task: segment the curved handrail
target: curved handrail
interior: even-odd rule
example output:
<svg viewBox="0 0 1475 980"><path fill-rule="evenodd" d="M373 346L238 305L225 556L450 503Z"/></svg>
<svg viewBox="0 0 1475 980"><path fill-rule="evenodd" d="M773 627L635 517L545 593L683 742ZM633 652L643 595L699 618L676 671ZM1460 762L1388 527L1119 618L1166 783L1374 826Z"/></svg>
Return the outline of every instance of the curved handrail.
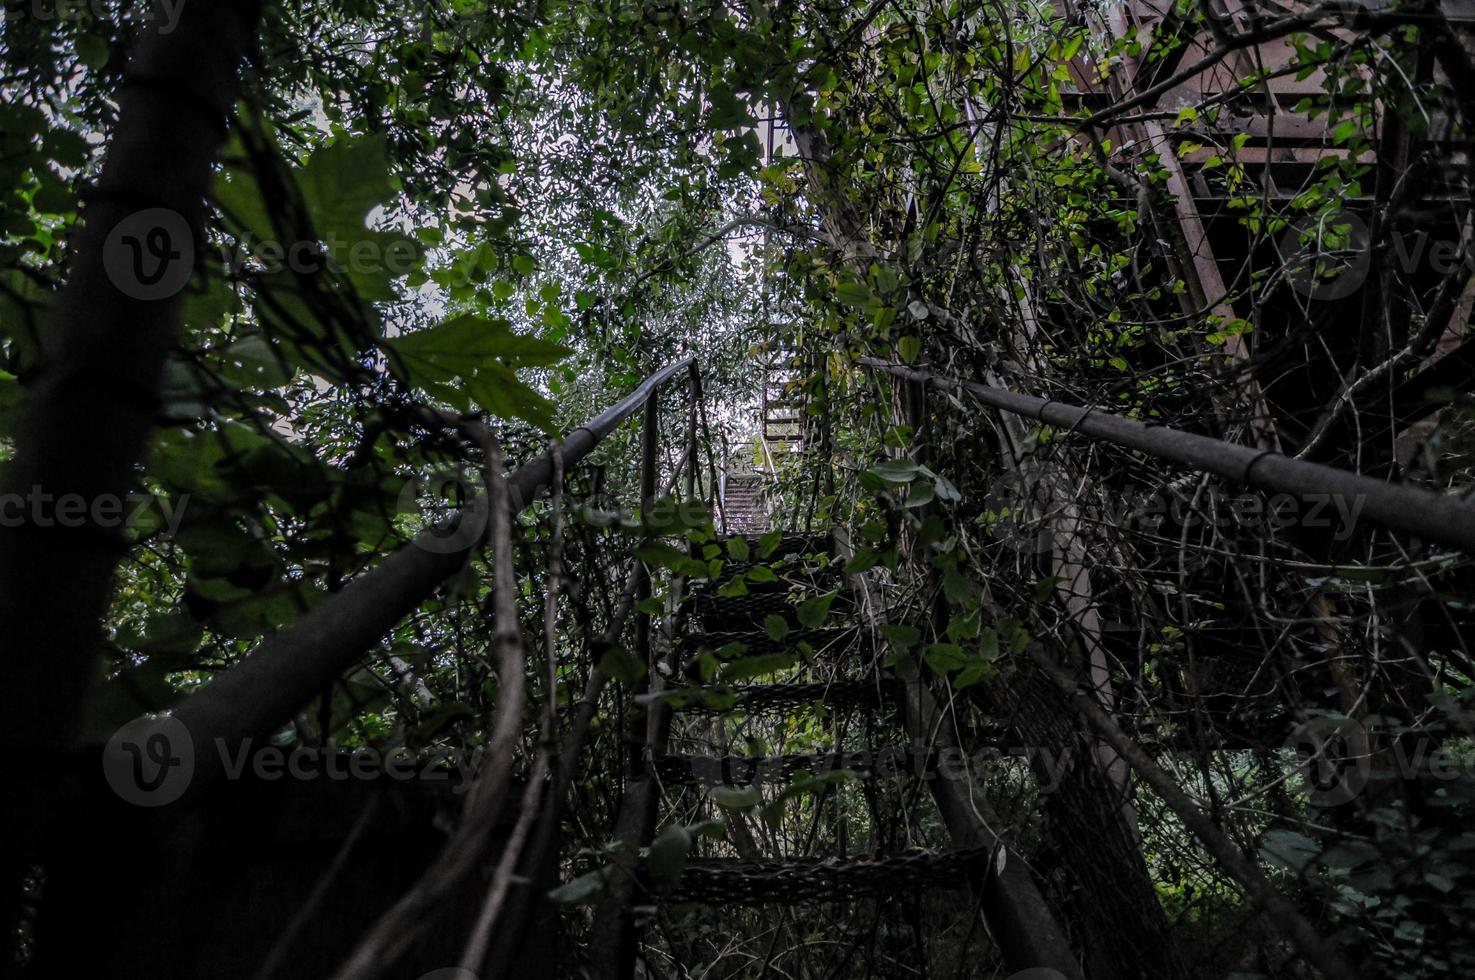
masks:
<svg viewBox="0 0 1475 980"><path fill-rule="evenodd" d="M141 719L134 724L152 727L170 739L180 738L182 723L194 754L194 768L187 792L190 797L214 782L225 769L224 748L269 735L367 652L406 615L432 594L439 584L461 569L482 540L479 536L450 548L429 528L286 629L263 640L254 651L172 709L172 719ZM681 372L695 369L695 357L687 357L655 372L623 400L569 433L559 448L565 468L579 463L621 423L650 401L664 384ZM553 480L553 455L549 450L507 477L513 514L525 509ZM128 767L132 759L121 751L105 754L104 764ZM474 513L486 498L478 495L459 514Z"/></svg>
<svg viewBox="0 0 1475 980"><path fill-rule="evenodd" d="M1060 427L1193 469L1212 473L1261 490L1332 497L1359 502L1361 515L1379 524L1475 554L1475 505L1452 495L1413 486L1386 482L1334 467L1301 460L1163 426L1151 426L1105 412L912 369L876 358L862 357L859 363L910 381L923 382L965 391L989 406Z"/></svg>
<svg viewBox="0 0 1475 980"><path fill-rule="evenodd" d="M630 394L615 405L569 433L558 448L564 467L572 467L582 460L617 427L645 404L652 395L676 374L692 369L696 364L696 356L688 356L665 367L649 376ZM519 512L552 482L553 458L551 452L545 452L520 468L508 477L508 487L514 513Z"/></svg>

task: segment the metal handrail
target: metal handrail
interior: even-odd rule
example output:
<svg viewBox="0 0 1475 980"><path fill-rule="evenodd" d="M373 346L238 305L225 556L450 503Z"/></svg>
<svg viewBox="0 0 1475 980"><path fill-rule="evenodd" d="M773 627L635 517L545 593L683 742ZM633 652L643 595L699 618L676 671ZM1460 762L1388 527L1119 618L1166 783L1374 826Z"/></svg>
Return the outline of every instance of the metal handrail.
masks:
<svg viewBox="0 0 1475 980"><path fill-rule="evenodd" d="M487 533L449 549L434 529L428 529L286 629L263 640L254 651L172 709L172 720L141 720L137 724L155 726L167 736L178 735L177 723L182 723L197 752L187 795L195 795L222 775L225 754L217 746L236 746L248 739L266 737L376 645L383 636L430 595L439 584L461 569ZM611 432L643 406L652 405L660 388L678 373L696 370L696 358L687 357L655 372L618 403L568 434L559 447L563 467L570 468L588 456ZM524 509L553 481L554 459L551 449L518 469L507 478L513 515ZM452 519L487 507L483 496L476 497ZM131 760L120 751L110 762L127 767Z"/></svg>
<svg viewBox="0 0 1475 980"><path fill-rule="evenodd" d="M965 391L989 406L1144 453L1158 459L1227 478L1261 490L1308 495L1333 495L1362 502L1362 513L1377 524L1475 554L1475 505L1464 499L1415 486L1390 483L1326 465L1313 463L1163 426L1153 426L1104 412L917 370L875 358L862 357L859 363L907 380Z"/></svg>

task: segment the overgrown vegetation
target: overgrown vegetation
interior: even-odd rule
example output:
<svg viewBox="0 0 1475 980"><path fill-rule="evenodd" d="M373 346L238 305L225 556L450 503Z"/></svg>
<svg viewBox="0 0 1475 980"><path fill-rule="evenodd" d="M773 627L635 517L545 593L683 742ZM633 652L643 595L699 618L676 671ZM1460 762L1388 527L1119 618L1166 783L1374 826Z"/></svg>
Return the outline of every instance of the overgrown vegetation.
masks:
<svg viewBox="0 0 1475 980"><path fill-rule="evenodd" d="M869 859L955 839L920 778L881 784L834 772L757 787L667 788L659 828L633 850L615 828L640 760L628 743L664 687L705 686L707 715L673 722L671 752L760 756L909 746L903 725L860 724L834 703L746 711L736 685L910 681L947 706L947 739L971 759L963 778L1028 865L1088 976L1310 976L1327 969L1214 847L1221 840L1264 877L1336 956L1371 977L1459 977L1473 970L1471 555L1373 525L1354 499L1263 494L862 365L862 357L1045 397L1442 492L1469 491L1475 74L1467 25L1436 4L1061 5L950 0L792 3L310 0L239 3L253 27L220 152L156 145L161 173L208 159L208 202L188 240L189 282L148 321L170 332L154 366L77 370L61 380L148 411L147 452L118 466L134 495L124 541L74 577L39 504L5 526L4 615L26 626L5 642L8 751L96 749L129 720L171 708L319 614L434 521L450 516L605 409L659 368L695 356L703 398L674 381L658 395L656 485L642 489L640 426L621 426L548 497L513 512L503 549L485 497L449 536L470 558L271 735L285 747L398 748L504 762L506 810L558 831L530 889L488 871L499 927L557 887L568 971L607 968L590 911L630 868L671 882L697 857ZM106 317L140 297L81 293L75 269L128 261L116 239L83 257L89 211L131 190L97 183L124 127L130 87L215 121L213 90L182 94L129 69L155 7L7 4L0 52L0 450L11 490L112 491L94 439L114 439L111 411L72 445L39 434L82 311ZM637 897L650 976L1008 975L1000 944L967 908L926 892L729 915ZM789 607L758 622L767 639L683 646L703 603L777 591ZM833 543L725 536L719 472L762 472L774 527ZM1062 670L1190 801L1206 832L1060 688ZM67 792L43 777L5 872L16 880L46 866L34 829ZM776 375L803 417L799 452L764 444L758 408ZM811 634L843 625L865 639L842 658ZM42 654L29 639L74 618L87 628ZM31 919L20 914L20 961L37 955Z"/></svg>

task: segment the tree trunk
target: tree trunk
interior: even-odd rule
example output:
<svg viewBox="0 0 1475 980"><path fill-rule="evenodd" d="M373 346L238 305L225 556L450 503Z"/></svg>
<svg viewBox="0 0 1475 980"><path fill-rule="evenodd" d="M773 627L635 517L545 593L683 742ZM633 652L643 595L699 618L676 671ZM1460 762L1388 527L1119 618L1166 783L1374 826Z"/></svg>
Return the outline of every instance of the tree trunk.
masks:
<svg viewBox="0 0 1475 980"><path fill-rule="evenodd" d="M143 456L158 406L158 383L181 326L184 294L203 220L213 166L237 98L239 67L253 41L260 11L256 0L185 4L171 32L151 27L131 60L118 100L118 117L96 188L92 191L74 242L68 281L59 298L16 434L16 455L5 480L5 491L41 502L76 498L87 505L82 527L65 528L49 517L29 514L22 525L0 529L0 621L5 624L0 652L7 674L0 714L0 743L9 759L32 767L0 826L7 858L0 870L3 922L14 922L16 882L29 861L56 789L58 764L72 750L85 696L97 670L101 621L108 608L115 566L127 542L93 507L121 505L136 484L135 467Z"/></svg>

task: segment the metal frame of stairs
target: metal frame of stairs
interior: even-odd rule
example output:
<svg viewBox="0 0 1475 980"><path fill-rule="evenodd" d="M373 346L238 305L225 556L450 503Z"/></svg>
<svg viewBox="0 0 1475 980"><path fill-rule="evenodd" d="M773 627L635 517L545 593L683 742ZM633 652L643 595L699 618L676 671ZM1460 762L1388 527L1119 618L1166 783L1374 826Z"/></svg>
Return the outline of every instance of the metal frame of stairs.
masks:
<svg viewBox="0 0 1475 980"><path fill-rule="evenodd" d="M590 947L600 953L588 966L594 980L632 980L640 946L635 908L661 904L756 905L845 902L915 893L920 889L968 889L976 901L959 901L959 909L980 909L1009 969L1050 968L1073 980L1081 976L1069 945L1022 860L992 827L1000 826L983 800L957 782L937 778L938 750L958 751L936 732L946 718L921 684L871 676L832 684L799 682L734 687L664 685L662 677L690 677L694 657L715 647L741 647L736 657L767 656L787 648L804 660L817 633L849 635L835 659L851 667L872 664L858 620L845 629L796 630L774 639L771 617L795 619L788 580L755 586L756 592L724 595L724 586L743 576L750 563L726 567L722 579L697 586L692 615L678 622L678 637L663 671L653 670L646 699L651 711L640 744L631 745L631 769L617 821L617 870L596 912ZM764 857L756 854L689 858L676 880L654 880L638 856L657 837L668 789L751 786L839 772L862 780L915 779L928 783L953 846L929 851ZM797 706L809 702L864 715L867 742L889 729L905 747L884 744L819 753L768 757L668 755L674 718L757 706ZM771 560L798 559L805 554L835 556L841 545L828 537L745 538L746 551ZM839 575L839 561L823 562L832 578L821 583L848 597L852 577ZM855 617L861 606L842 602L831 614Z"/></svg>

